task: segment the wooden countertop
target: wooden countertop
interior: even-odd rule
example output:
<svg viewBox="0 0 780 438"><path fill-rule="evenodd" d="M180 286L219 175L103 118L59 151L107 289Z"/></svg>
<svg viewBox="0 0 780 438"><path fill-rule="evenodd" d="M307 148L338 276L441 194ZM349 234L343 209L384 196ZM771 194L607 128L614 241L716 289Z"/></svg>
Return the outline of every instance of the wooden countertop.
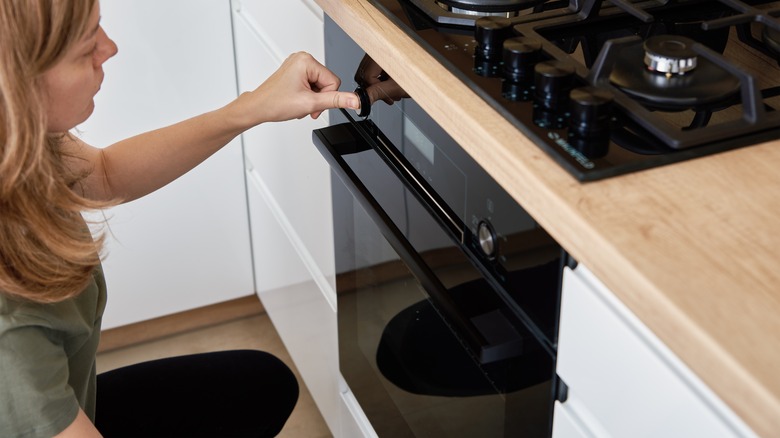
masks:
<svg viewBox="0 0 780 438"><path fill-rule="evenodd" d="M597 182L579 183L459 80L452 75L365 0L315 0L325 11L374 59L541 223L577 260L587 266L717 394L759 435L772 436L780 431L780 212L780 140Z"/></svg>

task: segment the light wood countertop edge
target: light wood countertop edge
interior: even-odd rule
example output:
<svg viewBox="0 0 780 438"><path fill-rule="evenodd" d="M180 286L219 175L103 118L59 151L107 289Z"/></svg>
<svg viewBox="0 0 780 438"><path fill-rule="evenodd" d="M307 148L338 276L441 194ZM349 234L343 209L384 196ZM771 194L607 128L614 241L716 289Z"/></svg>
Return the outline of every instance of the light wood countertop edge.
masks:
<svg viewBox="0 0 780 438"><path fill-rule="evenodd" d="M772 218L780 218L780 183L773 164L780 164L780 152L775 144L761 145L664 167L591 183L580 184L530 141L517 134L517 130L365 0L316 0L320 7L370 55L501 184L572 254L598 277L739 416L759 435L771 436L780 429L780 313L780 256L773 248L780 248L780 238L771 230Z"/></svg>

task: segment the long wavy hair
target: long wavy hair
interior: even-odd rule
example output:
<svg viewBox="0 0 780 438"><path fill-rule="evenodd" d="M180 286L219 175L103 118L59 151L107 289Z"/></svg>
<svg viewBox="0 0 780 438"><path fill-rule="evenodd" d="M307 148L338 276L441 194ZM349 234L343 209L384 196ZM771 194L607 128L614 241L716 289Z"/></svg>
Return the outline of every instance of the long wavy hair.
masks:
<svg viewBox="0 0 780 438"><path fill-rule="evenodd" d="M87 31L89 17L98 0L3 0L0 4L0 130L0 293L21 299L42 303L57 302L78 295L86 285L99 261L104 238L101 234L94 238L82 216L83 211L107 207L110 203L95 201L82 197L73 189L85 175L76 173L65 165L60 144L70 133L47 133L47 115L41 76L58 63L64 55Z"/></svg>

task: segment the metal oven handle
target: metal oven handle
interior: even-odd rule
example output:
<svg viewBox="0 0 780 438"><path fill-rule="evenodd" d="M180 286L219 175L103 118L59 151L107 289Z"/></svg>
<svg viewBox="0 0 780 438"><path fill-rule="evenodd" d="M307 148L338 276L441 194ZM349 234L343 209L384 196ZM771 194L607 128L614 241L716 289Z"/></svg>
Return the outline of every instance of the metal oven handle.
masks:
<svg viewBox="0 0 780 438"><path fill-rule="evenodd" d="M522 337L505 321L494 321L489 324L482 324L461 314L457 305L448 294L444 286L383 209L378 202L343 159L342 155L373 149L379 151L380 147L364 136L350 123L345 123L313 131L313 141L332 169L342 181L380 230L386 240L401 257L428 294L435 307L452 329L462 337L480 362L485 363L517 356L522 354ZM501 315L493 315L493 318L501 319ZM497 326L501 332L496 332Z"/></svg>

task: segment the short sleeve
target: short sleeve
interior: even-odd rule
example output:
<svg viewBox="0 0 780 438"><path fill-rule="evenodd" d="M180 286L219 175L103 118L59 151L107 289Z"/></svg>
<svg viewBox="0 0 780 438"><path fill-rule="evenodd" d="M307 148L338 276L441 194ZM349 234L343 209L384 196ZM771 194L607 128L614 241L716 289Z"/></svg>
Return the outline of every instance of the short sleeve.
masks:
<svg viewBox="0 0 780 438"><path fill-rule="evenodd" d="M61 342L54 331L33 321L25 321L25 317L0 315L0 393L3 399L0 405L0 437L50 437L59 433L74 421L78 413L79 404L73 390L68 383L69 370L67 356Z"/></svg>

